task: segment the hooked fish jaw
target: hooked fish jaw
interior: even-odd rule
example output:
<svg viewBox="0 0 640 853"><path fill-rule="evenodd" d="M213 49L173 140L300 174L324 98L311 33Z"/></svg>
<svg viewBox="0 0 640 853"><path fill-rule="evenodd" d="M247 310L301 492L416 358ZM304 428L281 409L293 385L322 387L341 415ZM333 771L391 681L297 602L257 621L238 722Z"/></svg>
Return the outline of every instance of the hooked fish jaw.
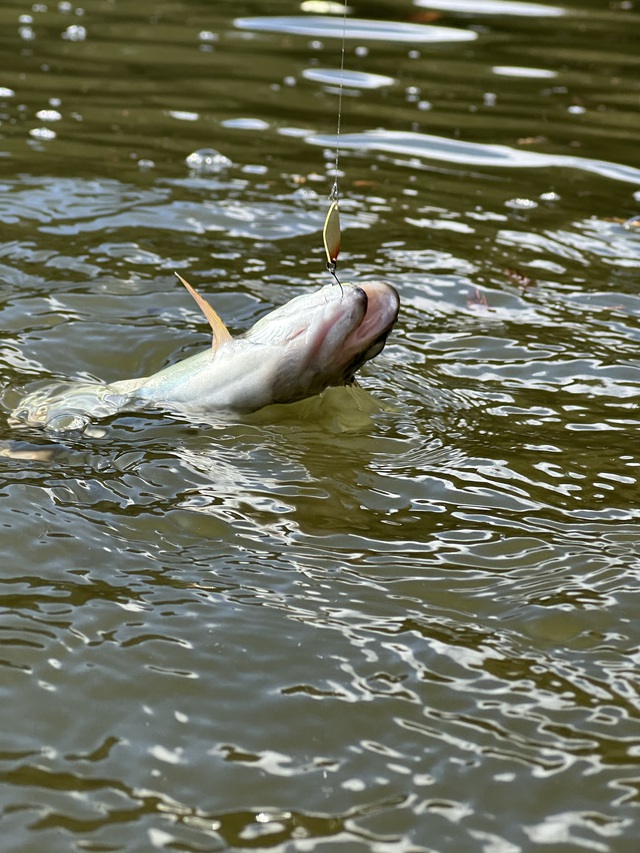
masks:
<svg viewBox="0 0 640 853"><path fill-rule="evenodd" d="M244 337L249 340L278 340L286 345L281 352L280 362L275 377L274 402L292 402L321 393L327 387L348 384L359 367L383 349L386 338L398 315L399 299L396 290L386 282L368 282L361 284L328 285L313 294L306 294L296 298L259 321ZM286 338L278 334L278 326L285 326L288 321L289 326Z"/></svg>
<svg viewBox="0 0 640 853"><path fill-rule="evenodd" d="M383 281L363 282L359 287L364 291L367 297L367 310L362 322L351 334L343 345L343 354L346 364L346 372L351 374L346 379L352 379L356 371L365 363L379 354L384 348L388 336L398 317L400 302L398 294L394 287Z"/></svg>

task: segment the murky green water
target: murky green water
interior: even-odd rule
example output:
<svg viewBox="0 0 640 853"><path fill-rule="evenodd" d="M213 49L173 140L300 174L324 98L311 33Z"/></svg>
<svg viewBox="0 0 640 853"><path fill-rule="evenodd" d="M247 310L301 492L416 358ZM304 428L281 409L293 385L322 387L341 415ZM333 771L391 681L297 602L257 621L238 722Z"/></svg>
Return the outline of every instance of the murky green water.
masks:
<svg viewBox="0 0 640 853"><path fill-rule="evenodd" d="M629 221L640 209L638 11L633 2L575 0L564 6L513 2L354 0L347 26L343 130L343 278L388 278L401 293L401 317L383 355L364 369L362 383L383 406L342 391L276 414L229 420L207 427L158 413L114 418L102 438L23 431L20 440L56 450L51 461L2 458L0 668L1 847L4 853L177 850L371 851L398 852L631 851L637 842L640 773L638 393L640 389L640 231ZM95 377L107 381L149 372L207 345L207 329L172 273L178 269L207 295L233 331L245 329L274 306L326 281L321 240L336 119L341 24L283 1L21 3L9 0L0 8L0 346L3 440L17 437L5 419L24 388L40 380ZM232 164L214 173L190 168L185 158L202 148L218 149Z"/></svg>

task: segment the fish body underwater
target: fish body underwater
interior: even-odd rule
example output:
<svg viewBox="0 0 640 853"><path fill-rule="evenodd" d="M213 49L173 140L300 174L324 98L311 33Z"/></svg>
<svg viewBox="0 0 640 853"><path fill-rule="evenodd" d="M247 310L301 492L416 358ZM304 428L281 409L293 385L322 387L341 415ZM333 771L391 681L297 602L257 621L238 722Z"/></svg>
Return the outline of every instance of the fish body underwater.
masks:
<svg viewBox="0 0 640 853"><path fill-rule="evenodd" d="M358 368L381 352L399 311L399 297L392 285L381 281L325 286L314 293L300 295L266 315L245 333L233 338L212 307L183 279L179 277L201 308L213 329L213 347L163 369L150 376L104 384L81 381L70 381L40 388L26 396L13 411L9 422L14 426L40 426L59 432L84 429L89 422L124 412L155 408L204 416L219 412L249 413L275 403L289 403L317 395L328 387L351 384Z"/></svg>

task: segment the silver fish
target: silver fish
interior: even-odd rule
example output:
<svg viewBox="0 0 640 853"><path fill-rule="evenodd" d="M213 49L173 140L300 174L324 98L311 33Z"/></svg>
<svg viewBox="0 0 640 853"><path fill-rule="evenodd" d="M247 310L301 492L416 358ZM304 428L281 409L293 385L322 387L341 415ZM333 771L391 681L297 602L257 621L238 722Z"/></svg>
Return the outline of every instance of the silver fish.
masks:
<svg viewBox="0 0 640 853"><path fill-rule="evenodd" d="M272 404L293 402L319 394L328 387L350 384L360 366L381 352L399 311L399 297L392 285L381 281L326 286L313 293L299 296L265 316L246 332L233 338L211 305L183 279L178 276L202 309L213 330L212 347L146 377L118 381L107 384L73 381L40 388L25 397L10 416L12 426L38 425L57 432L84 429L90 421L125 412L153 407L198 415L222 412L249 413Z"/></svg>

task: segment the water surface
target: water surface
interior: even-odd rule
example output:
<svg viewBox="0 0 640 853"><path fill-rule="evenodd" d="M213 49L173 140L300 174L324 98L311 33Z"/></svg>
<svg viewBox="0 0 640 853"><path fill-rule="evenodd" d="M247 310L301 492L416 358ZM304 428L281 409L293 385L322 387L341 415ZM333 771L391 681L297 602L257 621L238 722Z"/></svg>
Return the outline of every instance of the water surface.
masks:
<svg viewBox="0 0 640 853"><path fill-rule="evenodd" d="M342 17L284 2L9 3L0 8L0 352L3 406L0 435L38 458L0 458L2 483L0 828L6 853L175 850L374 851L628 851L636 844L640 793L637 605L640 543L638 468L640 181L637 152L637 11L632 3L352 2L346 28L341 168L344 281L386 277L401 293L401 317L383 354L362 371L364 394L343 389L292 407L205 425L156 412L113 418L101 438L11 430L6 417L26 386L72 378L112 380L150 372L208 345L207 328L172 273L177 269L208 296L233 332L245 329L275 306L326 281L321 233L334 166Z"/></svg>

